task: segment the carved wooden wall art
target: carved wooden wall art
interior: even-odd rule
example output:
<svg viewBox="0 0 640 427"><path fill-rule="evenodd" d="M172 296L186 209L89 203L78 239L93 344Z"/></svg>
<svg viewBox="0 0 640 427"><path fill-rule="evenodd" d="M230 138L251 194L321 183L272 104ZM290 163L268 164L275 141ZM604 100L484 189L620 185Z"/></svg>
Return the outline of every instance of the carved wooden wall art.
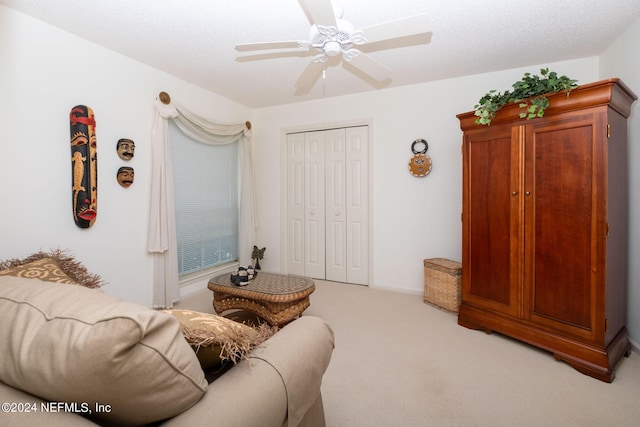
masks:
<svg viewBox="0 0 640 427"><path fill-rule="evenodd" d="M94 224L97 214L97 159L96 126L94 114L91 108L83 105L79 105L72 108L70 115L70 132L71 136L70 143L71 149L73 217L77 226L81 228L89 228Z"/></svg>
<svg viewBox="0 0 640 427"><path fill-rule="evenodd" d="M132 167L124 166L118 169L117 176L117 180L120 185L126 188L132 184L134 180L134 170Z"/></svg>
<svg viewBox="0 0 640 427"><path fill-rule="evenodd" d="M118 140L117 145L117 153L120 158L127 161L131 160L134 156L135 148L135 144L133 140L124 138Z"/></svg>

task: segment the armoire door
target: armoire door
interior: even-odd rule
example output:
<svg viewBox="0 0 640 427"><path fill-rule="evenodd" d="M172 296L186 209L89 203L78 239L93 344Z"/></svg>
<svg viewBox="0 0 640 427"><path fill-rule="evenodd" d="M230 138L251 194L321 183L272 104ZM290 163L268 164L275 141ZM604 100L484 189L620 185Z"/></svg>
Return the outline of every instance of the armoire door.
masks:
<svg viewBox="0 0 640 427"><path fill-rule="evenodd" d="M368 284L368 190L368 126L291 134L287 135L287 259L287 269L290 274L298 274L320 279L361 284Z"/></svg>
<svg viewBox="0 0 640 427"><path fill-rule="evenodd" d="M522 145L521 136L508 127L485 129L465 134L463 150L463 216L463 278L463 299L469 303L509 315L519 315L522 275L521 261L523 257L520 194L522 183L521 171Z"/></svg>
<svg viewBox="0 0 640 427"><path fill-rule="evenodd" d="M598 326L592 301L604 301L601 284L605 282L605 246L604 209L606 205L604 162L594 160L605 158L606 137L596 138L597 132L604 132L605 123L599 131L597 114L586 112L568 113L561 119L548 121L532 126L527 126L526 139L526 190L525 211L527 236L524 316L542 326L560 331L565 335L570 334L579 339L593 340Z"/></svg>

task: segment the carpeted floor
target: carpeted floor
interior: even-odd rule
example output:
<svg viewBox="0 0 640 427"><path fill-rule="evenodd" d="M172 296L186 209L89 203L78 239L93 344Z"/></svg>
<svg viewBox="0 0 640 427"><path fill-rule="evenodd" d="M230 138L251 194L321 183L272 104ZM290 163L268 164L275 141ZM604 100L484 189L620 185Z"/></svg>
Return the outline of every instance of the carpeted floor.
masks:
<svg viewBox="0 0 640 427"><path fill-rule="evenodd" d="M556 361L551 354L500 335L474 331L458 326L456 316L424 304L421 295L411 294L316 280L317 289L311 296L311 307L303 314L321 317L331 325L335 332L336 346L322 389L328 427L453 426L533 426L594 427L640 425L640 356L636 351L619 363L615 380L610 385L579 373L564 363ZM178 307L213 312L210 291L204 290L182 299Z"/></svg>

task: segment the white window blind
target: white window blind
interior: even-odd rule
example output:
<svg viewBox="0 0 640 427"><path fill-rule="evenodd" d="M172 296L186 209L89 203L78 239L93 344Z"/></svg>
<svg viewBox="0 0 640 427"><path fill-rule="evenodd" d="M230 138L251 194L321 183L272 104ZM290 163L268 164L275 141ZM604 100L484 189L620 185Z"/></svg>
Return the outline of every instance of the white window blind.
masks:
<svg viewBox="0 0 640 427"><path fill-rule="evenodd" d="M238 206L239 202L238 143L223 145L208 145L193 140L187 136L170 120L169 127L174 183L178 261L178 270L180 276L238 259Z"/></svg>

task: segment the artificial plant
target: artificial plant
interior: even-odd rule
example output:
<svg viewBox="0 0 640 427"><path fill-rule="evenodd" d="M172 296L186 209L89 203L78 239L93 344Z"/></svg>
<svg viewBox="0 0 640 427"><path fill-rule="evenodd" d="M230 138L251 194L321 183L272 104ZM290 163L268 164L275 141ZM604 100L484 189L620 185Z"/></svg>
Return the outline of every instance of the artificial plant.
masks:
<svg viewBox="0 0 640 427"><path fill-rule="evenodd" d="M548 68L540 69L541 76L525 73L521 80L512 84L513 90L499 93L495 90L490 91L482 97L474 107L477 124L489 125L495 116L496 112L507 104L518 102L523 111L519 114L520 118L532 119L543 116L545 110L549 105L549 101L545 95L563 90L569 96L570 91L577 86L577 80L564 76L558 76L556 72L549 72Z"/></svg>

